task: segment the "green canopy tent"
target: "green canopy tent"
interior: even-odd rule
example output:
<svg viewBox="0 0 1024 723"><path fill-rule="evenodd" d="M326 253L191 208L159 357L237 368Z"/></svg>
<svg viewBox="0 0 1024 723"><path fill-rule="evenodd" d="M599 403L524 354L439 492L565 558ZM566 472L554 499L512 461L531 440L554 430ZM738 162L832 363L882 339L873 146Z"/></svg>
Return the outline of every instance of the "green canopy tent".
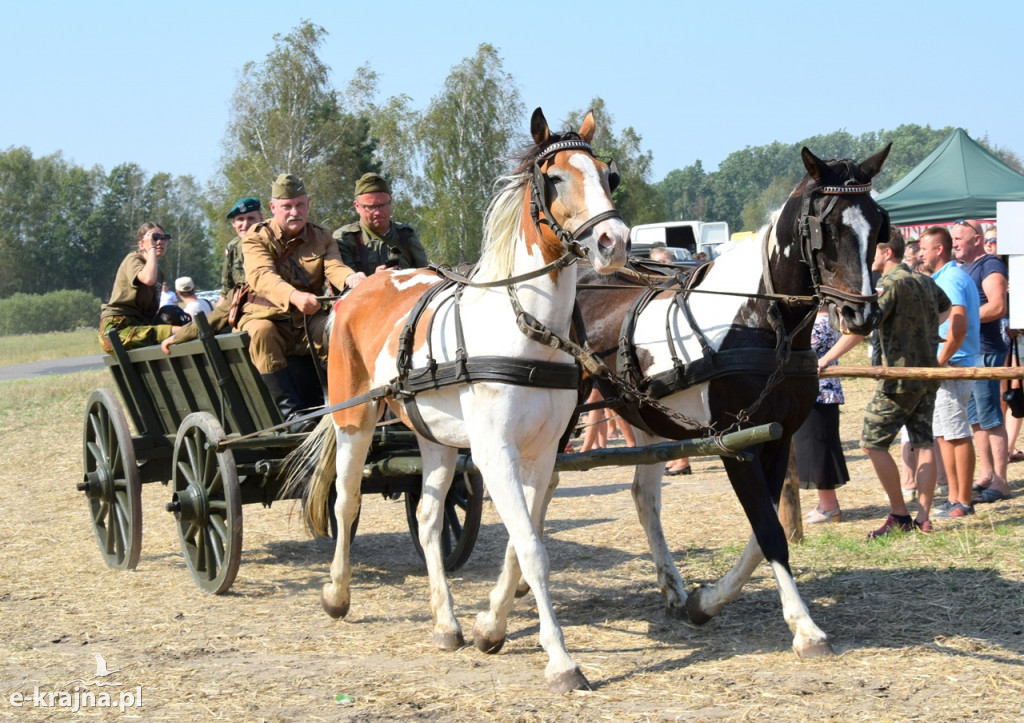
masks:
<svg viewBox="0 0 1024 723"><path fill-rule="evenodd" d="M901 225L940 223L962 218L979 219L995 219L997 201L1024 201L1024 176L1008 166L971 138L963 129L958 128L917 166L875 199L890 215L891 223Z"/></svg>

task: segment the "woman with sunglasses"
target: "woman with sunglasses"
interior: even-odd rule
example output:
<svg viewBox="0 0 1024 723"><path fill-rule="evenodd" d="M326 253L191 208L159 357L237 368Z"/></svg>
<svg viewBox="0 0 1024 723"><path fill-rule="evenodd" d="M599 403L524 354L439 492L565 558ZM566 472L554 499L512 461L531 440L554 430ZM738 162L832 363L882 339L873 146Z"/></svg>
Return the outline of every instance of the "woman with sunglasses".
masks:
<svg viewBox="0 0 1024 723"><path fill-rule="evenodd" d="M118 270L109 303L103 305L101 312L100 343L105 352L113 355L113 348L107 334L115 329L125 349L158 344L178 330L179 326L158 322L159 306L163 277L158 265L159 260L166 252L171 237L157 224L148 221L140 227L137 233L137 249L129 253L122 262ZM181 311L181 318L174 320L184 323L184 315Z"/></svg>

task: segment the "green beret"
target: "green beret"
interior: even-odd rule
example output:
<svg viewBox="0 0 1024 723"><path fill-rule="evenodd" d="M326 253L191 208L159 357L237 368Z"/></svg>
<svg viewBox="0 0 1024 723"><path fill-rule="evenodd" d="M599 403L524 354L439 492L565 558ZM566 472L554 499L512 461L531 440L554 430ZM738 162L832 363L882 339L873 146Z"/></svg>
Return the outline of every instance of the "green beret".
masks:
<svg viewBox="0 0 1024 723"><path fill-rule="evenodd" d="M391 190L386 180L378 174L370 172L365 174L356 182L355 189L355 195L357 196L368 193L386 193L391 194Z"/></svg>
<svg viewBox="0 0 1024 723"><path fill-rule="evenodd" d="M271 197L274 199L292 199L308 194L301 179L291 174L280 174L274 182L271 191Z"/></svg>
<svg viewBox="0 0 1024 723"><path fill-rule="evenodd" d="M261 210L261 204L258 198L251 197L247 197L237 200L227 215L227 219L230 220L238 215Z"/></svg>

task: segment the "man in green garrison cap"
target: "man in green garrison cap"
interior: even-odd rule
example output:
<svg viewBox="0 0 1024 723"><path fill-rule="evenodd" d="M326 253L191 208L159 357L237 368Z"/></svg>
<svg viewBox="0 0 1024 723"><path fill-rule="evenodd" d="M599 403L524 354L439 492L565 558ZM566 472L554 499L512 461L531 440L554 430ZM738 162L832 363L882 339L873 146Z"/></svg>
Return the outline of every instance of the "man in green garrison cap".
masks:
<svg viewBox="0 0 1024 723"><path fill-rule="evenodd" d="M426 253L413 228L407 224L393 222L391 218L391 190L386 180L376 173L366 173L356 182L354 205L360 221L339 228L334 233L343 261L364 277L386 268L408 269L426 267L429 263Z"/></svg>
<svg viewBox="0 0 1024 723"><path fill-rule="evenodd" d="M343 263L336 242L327 228L308 221L309 197L302 181L292 174L280 174L272 185L270 202L271 218L251 227L241 240L245 278L252 289L236 328L249 334L251 358L286 420L302 414L304 409L324 402L314 369L310 369L310 345L323 358L326 346L324 336L327 314L317 297L323 294L327 280L338 290L357 285L361 279L353 278L353 270ZM314 419L301 426L308 428L316 424ZM311 374L296 372L304 365Z"/></svg>

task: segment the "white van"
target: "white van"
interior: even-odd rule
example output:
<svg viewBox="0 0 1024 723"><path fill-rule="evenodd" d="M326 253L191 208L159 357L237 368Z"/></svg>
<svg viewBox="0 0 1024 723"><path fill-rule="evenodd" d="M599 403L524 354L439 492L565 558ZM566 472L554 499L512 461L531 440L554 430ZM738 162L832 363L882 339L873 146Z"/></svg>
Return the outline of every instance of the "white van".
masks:
<svg viewBox="0 0 1024 723"><path fill-rule="evenodd" d="M717 255L716 248L731 239L727 222L678 221L636 225L630 230L630 254L640 257L647 257L654 246L665 246L671 249L681 249L691 258L699 252L705 253L708 259L712 259Z"/></svg>

